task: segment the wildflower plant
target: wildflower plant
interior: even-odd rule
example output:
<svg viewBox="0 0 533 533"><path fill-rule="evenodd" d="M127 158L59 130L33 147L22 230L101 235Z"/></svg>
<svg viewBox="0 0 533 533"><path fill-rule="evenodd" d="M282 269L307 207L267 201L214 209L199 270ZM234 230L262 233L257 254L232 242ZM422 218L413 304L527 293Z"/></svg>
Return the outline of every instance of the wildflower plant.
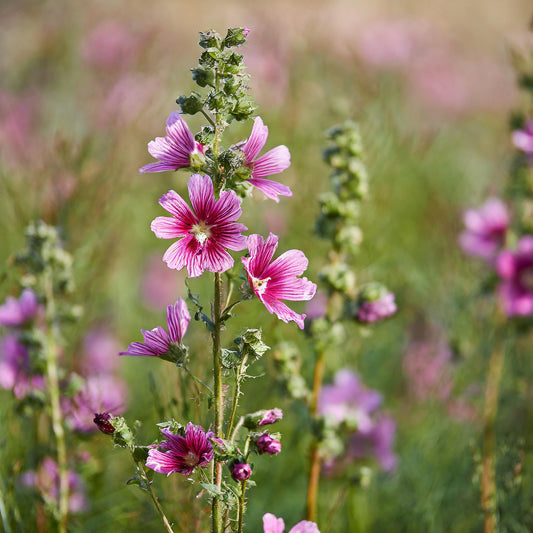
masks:
<svg viewBox="0 0 533 533"><path fill-rule="evenodd" d="M302 329L305 316L295 312L282 301L308 301L314 296L317 286L302 275L309 264L303 252L291 249L272 259L278 244L278 236L246 235L248 228L238 221L254 188L275 202L293 194L286 185L267 178L290 167L290 155L287 147L279 146L259 155L267 142L268 130L260 117L255 117L249 138L228 147L223 146L223 134L233 123L251 120L256 108L247 91L248 80L239 47L246 42L247 28L233 28L223 37L212 30L200 34L200 46L203 50L197 67L190 70L199 89L178 98L179 111L174 111L167 119L166 136L157 138L148 145L149 153L159 161L140 168L140 174L173 170L188 171L188 200L171 189L160 197L159 203L171 216L158 216L150 226L157 238L174 240L162 257L169 269L186 270L189 278L212 276L213 296L208 306L203 295L192 294L187 281L189 308L182 298L167 307L167 327L141 331L145 342L132 342L121 355L153 357L176 364L178 373L185 371L206 394L212 417L204 426L200 420L163 420L158 424L163 438L147 446L138 444L134 429L129 428L124 418L99 415L94 420L101 432L112 435L115 444L129 450L136 467L136 476L130 481L149 492L167 530L172 532L172 527L152 489L153 472L169 475L180 474L196 480L200 493L211 502L211 532L220 533L229 529L243 531L247 487L253 486L253 454L276 455L282 451L280 435L267 429L284 415L276 408L240 415L239 404L243 382L249 375L249 368L268 351L259 328L249 327L240 332L231 346L223 347L222 331L227 328L237 306L256 296L270 312L285 322L295 322ZM188 366L189 350L183 340L192 316L205 327L212 344L212 370L201 376L194 376ZM184 116L201 114L206 122L194 136ZM231 252L244 252L241 261L235 261Z"/></svg>

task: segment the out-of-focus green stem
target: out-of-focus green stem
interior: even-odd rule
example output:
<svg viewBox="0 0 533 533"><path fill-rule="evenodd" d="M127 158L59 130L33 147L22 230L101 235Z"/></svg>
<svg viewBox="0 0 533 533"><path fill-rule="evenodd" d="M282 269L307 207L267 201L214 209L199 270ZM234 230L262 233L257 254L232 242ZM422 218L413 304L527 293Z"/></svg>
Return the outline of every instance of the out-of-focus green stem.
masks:
<svg viewBox="0 0 533 533"><path fill-rule="evenodd" d="M485 402L483 416L483 440L481 486L481 503L484 514L484 533L496 533L498 526L497 503L497 493L495 475L496 441L495 426L504 360L504 350L500 342L496 340L497 344L490 357L485 394Z"/></svg>
<svg viewBox="0 0 533 533"><path fill-rule="evenodd" d="M63 533L67 532L69 504L69 489L67 455L65 434L60 403L60 395L58 371L58 352L57 341L58 335L55 311L52 272L46 272L44 278L44 287L46 299L46 330L47 335L46 350L46 370L52 420L52 427L56 442L59 479L58 504L58 532Z"/></svg>
<svg viewBox="0 0 533 533"><path fill-rule="evenodd" d="M247 480L241 482L241 493L239 498L238 513L238 533L242 533L243 529L244 508L245 502L245 495Z"/></svg>

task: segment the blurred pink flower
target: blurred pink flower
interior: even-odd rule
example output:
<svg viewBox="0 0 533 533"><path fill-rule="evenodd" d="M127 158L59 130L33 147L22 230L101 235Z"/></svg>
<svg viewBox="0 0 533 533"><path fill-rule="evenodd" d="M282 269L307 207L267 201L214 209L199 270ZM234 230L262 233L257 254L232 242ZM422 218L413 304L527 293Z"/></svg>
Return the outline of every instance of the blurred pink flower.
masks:
<svg viewBox="0 0 533 533"><path fill-rule="evenodd" d="M45 501L57 503L59 489L59 471L57 463L51 457L46 457L42 462L36 471L26 471L21 474L21 483L30 488L35 487L40 491ZM71 469L68 473L69 497L69 512L75 514L83 512L87 510L89 506L85 493L85 486L81 477Z"/></svg>
<svg viewBox="0 0 533 533"><path fill-rule="evenodd" d="M498 288L498 292L502 306L508 317L517 316L528 316L533 314L533 236L527 235L521 238L518 243L515 251L507 250L502 251L498 256L496 260L496 268L501 281Z"/></svg>
<svg viewBox="0 0 533 533"><path fill-rule="evenodd" d="M175 301L180 294L180 287L183 287L185 276L184 271L176 271L167 267L165 263L161 261L160 255L150 255L146 261L142 281L141 290L143 301L150 307L154 309L160 309L165 307L169 301Z"/></svg>
<svg viewBox="0 0 533 533"><path fill-rule="evenodd" d="M18 300L10 296L7 297L5 302L0 307L0 325L11 327L21 326L35 318L40 308L35 294L32 289L25 288Z"/></svg>
<svg viewBox="0 0 533 533"><path fill-rule="evenodd" d="M308 303L306 306L306 317L308 320L312 320L324 317L326 312L326 308L328 301L328 297L326 291L318 290L315 295Z"/></svg>
<svg viewBox="0 0 533 533"><path fill-rule="evenodd" d="M533 121L529 120L524 124L523 129L519 130L515 130L512 135L512 140L514 145L528 156L528 158L533 159Z"/></svg>
<svg viewBox="0 0 533 533"><path fill-rule="evenodd" d="M471 209L466 211L463 217L466 229L459 237L459 243L462 249L468 254L482 257L488 260L493 259L496 254L504 244L507 230L510 222L509 213L504 203L499 198L491 198L482 206L476 210Z"/></svg>
<svg viewBox="0 0 533 533"><path fill-rule="evenodd" d="M403 370L407 379L409 391L414 397L420 401L436 398L442 401L447 400L450 396L452 385L451 370L450 366L452 355L450 348L445 342L429 342L419 341L409 345L403 360Z"/></svg>
<svg viewBox="0 0 533 533"><path fill-rule="evenodd" d="M61 400L61 405L65 420L73 430L83 432L95 431L97 428L94 423L95 413L108 412L108 413L119 414L124 411L127 400L127 386L120 378L112 375L92 375L87 378L80 391L73 398L63 397Z"/></svg>
<svg viewBox="0 0 533 533"><path fill-rule="evenodd" d="M110 373L118 369L120 361L117 355L120 348L118 341L108 329L102 326L98 326L88 331L83 340L83 351L81 367L84 375L91 375L103 373Z"/></svg>
<svg viewBox="0 0 533 533"><path fill-rule="evenodd" d="M274 515L270 513L266 513L263 517L263 529L264 533L285 533L285 525L282 518L278 518ZM320 533L318 526L314 522L306 521L301 521L295 525L288 533Z"/></svg>
<svg viewBox="0 0 533 533"><path fill-rule="evenodd" d="M92 29L83 44L82 51L82 56L85 62L93 66L115 72L118 70L128 70L134 59L138 42L137 38L132 35L126 27L119 23L114 21L105 21Z"/></svg>

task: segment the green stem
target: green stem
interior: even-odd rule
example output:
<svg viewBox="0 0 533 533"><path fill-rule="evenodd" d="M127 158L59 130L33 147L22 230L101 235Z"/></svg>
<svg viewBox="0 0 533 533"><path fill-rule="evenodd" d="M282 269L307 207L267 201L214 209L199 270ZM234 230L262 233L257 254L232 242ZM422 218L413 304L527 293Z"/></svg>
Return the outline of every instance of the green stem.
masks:
<svg viewBox="0 0 533 533"><path fill-rule="evenodd" d="M230 439L235 418L236 412L238 405L238 400L241 393L240 385L241 383L241 378L245 365L247 358L245 355L242 359L236 374L235 384L232 402L232 407L230 419L229 424L227 431L227 439Z"/></svg>
<svg viewBox="0 0 533 533"><path fill-rule="evenodd" d="M146 487L155 506L159 514L168 533L174 533L172 527L163 510L161 505L152 488L151 482L148 478L143 464L137 461L137 467L139 472L145 483Z"/></svg>
<svg viewBox="0 0 533 533"><path fill-rule="evenodd" d="M244 508L245 502L245 494L247 481L246 480L242 482L241 483L241 494L239 498L238 513L238 533L242 533L243 529Z"/></svg>
<svg viewBox="0 0 533 533"><path fill-rule="evenodd" d="M496 449L496 442L495 427L501 380L504 362L504 349L496 340L498 344L493 351L490 358L487 379L483 420L484 425L483 434L482 466L481 483L481 502L484 513L484 533L494 533L498 530L497 499L497 493L495 475Z"/></svg>
<svg viewBox="0 0 533 533"><path fill-rule="evenodd" d="M221 275L215 272L214 279L213 322L214 326L212 335L213 343L213 361L214 383L214 408L215 412L214 429L215 437L223 438L223 422L224 418L222 381L221 354L221 311L222 289ZM212 503L212 533L222 533L221 503L219 498L215 497ZM222 462L218 462L214 464L213 475L213 483L220 492L222 485Z"/></svg>
<svg viewBox="0 0 533 533"><path fill-rule="evenodd" d="M59 479L58 504L58 529L59 533L66 533L67 529L69 505L69 489L67 455L65 434L60 403L60 395L58 371L58 350L56 340L58 336L57 327L55 320L55 307L53 289L52 272L47 272L44 279L44 286L46 298L47 335L46 352L46 366L48 389L52 419L52 427L56 442Z"/></svg>

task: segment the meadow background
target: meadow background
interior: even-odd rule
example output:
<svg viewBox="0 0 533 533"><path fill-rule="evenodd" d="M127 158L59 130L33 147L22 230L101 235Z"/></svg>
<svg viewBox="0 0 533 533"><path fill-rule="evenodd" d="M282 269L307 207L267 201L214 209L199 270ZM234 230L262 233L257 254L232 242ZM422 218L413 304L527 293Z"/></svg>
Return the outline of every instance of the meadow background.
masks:
<svg viewBox="0 0 533 533"><path fill-rule="evenodd" d="M482 527L479 493L480 415L491 332L475 297L485 267L464 255L457 244L464 210L504 191L512 152L508 114L515 108L528 109L516 86L508 49L533 43L527 28L533 12L529 1L339 1L203 2L118 0L89 2L1 0L0 11L0 300L11 294L16 278L8 259L24 246L24 227L37 217L64 229L66 248L73 254L77 288L71 300L84 306L83 318L67 332L63 366L78 372L88 330L106 333L109 358L140 337L140 329L163 324L166 305L185 293L183 272L170 271L160 260L167 245L150 232L150 221L163 213L156 200L170 188L185 194L186 172L139 175L138 168L152 161L145 145L163 132L165 118L176 109L175 98L193 88L189 70L198 63L198 31L243 26L252 29L244 52L259 113L271 131L266 149L284 143L291 151L292 163L281 179L295 194L277 205L258 196L242 221L255 233L276 232L286 248L301 248L310 259L308 278L315 279L328 246L313 235L318 193L328 190L328 170L321 160L325 130L349 117L360 123L371 190L362 213L364 240L356 265L360 281L378 279L395 293L399 313L387 322L354 334L327 367L327 382L340 367L357 371L368 386L382 392L384 409L396 419L396 471L385 473L376 468L368 486L362 488L349 468L322 481L321 513L331 532L478 532ZM248 531L259 531L263 512L273 512L291 525L302 517L305 500L309 420L303 407L287 399L277 381L272 355L266 356L242 408L283 407L283 451L277 458L261 457L256 464L257 487L249 491ZM533 490L531 437L533 430L531 354L526 336L506 365L499 422L502 531L525 532L533 530ZM160 521L144 494L125 483L133 473L129 457L98 432L75 444L90 503L85 513L73 517L72 531L158 531ZM186 404L172 399L188 392L164 361L120 357L117 370L129 389L123 406L128 420L141 419L140 439L150 443L158 436L155 424L163 415L188 420ZM28 502L15 477L32 463L40 435L29 432L24 414L17 411L10 391L0 390L0 479L27 524L39 524L39 510ZM202 531L201 506L184 478L156 476L155 485L168 514L181 522L184 531ZM265 342L272 347L289 338L299 342L306 376L311 379L313 363L295 326L276 321L255 299L224 336L229 342L244 322L263 327ZM198 376L209 367L210 353L202 327L190 324L191 366ZM424 388L416 357L433 359L440 352L445 362L437 379ZM247 138L252 123L243 124L235 141ZM196 421L207 420L205 406L197 406ZM193 130L201 123L195 117L187 119Z"/></svg>

